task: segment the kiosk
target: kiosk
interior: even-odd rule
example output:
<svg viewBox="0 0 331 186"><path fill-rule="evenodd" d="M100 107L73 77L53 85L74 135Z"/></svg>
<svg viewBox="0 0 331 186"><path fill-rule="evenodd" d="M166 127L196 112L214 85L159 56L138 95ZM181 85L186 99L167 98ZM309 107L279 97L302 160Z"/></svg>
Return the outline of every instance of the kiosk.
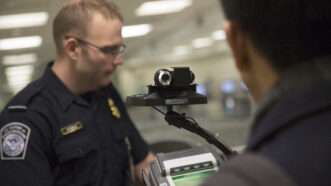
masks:
<svg viewBox="0 0 331 186"><path fill-rule="evenodd" d="M148 175L144 174L144 181L147 186L197 186L203 182L207 177L211 175L217 171L220 164L224 161L224 157L221 156L210 148L206 147L199 147L187 150L179 151L168 153L161 153L157 154L157 160L151 163L151 165L147 174Z"/></svg>

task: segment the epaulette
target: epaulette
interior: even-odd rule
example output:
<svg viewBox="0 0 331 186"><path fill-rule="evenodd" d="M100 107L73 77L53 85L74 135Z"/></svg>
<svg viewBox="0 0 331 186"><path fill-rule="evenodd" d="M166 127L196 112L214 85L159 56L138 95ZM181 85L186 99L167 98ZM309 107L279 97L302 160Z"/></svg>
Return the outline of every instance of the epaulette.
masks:
<svg viewBox="0 0 331 186"><path fill-rule="evenodd" d="M41 91L43 86L42 86L41 82L37 81L34 82L30 84L21 91L12 99L7 106L8 111L13 112L23 112L27 110L28 108L28 106L35 96L37 96Z"/></svg>
<svg viewBox="0 0 331 186"><path fill-rule="evenodd" d="M7 107L9 111L26 111L28 107L25 105L11 105Z"/></svg>

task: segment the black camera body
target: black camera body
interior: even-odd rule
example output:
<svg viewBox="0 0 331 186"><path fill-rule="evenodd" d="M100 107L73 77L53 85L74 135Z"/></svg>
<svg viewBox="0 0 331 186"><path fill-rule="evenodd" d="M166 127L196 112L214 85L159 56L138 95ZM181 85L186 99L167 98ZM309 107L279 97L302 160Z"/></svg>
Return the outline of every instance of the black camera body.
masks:
<svg viewBox="0 0 331 186"><path fill-rule="evenodd" d="M177 87L190 85L194 80L195 77L192 71L187 67L174 67L172 71L167 69L161 69L156 72L154 76L154 79L155 85L160 86L170 86Z"/></svg>
<svg viewBox="0 0 331 186"><path fill-rule="evenodd" d="M163 69L157 70L154 76L154 81L155 85L148 85L148 94L140 94L128 97L126 102L130 105L139 106L150 106L173 105L178 105L201 104L207 104L207 97L203 95L196 93L196 84L193 83L195 77L192 71L187 67L173 67L173 70Z"/></svg>

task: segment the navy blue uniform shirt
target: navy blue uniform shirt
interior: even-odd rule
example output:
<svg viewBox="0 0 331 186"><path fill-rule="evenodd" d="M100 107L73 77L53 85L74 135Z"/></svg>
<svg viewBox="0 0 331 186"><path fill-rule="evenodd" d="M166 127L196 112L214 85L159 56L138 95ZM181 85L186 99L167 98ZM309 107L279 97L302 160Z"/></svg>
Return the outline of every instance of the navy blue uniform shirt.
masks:
<svg viewBox="0 0 331 186"><path fill-rule="evenodd" d="M128 179L130 153L133 158L135 165L145 158L148 152L148 147L131 121L118 93L112 85L97 91L87 93L81 96L75 96L70 92L51 70L50 64L41 78L29 85L14 97L1 113L0 120L0 137L1 141L0 148L1 157L0 166L0 186L52 186L56 185L75 186L81 185L102 186L121 186L126 184Z"/></svg>

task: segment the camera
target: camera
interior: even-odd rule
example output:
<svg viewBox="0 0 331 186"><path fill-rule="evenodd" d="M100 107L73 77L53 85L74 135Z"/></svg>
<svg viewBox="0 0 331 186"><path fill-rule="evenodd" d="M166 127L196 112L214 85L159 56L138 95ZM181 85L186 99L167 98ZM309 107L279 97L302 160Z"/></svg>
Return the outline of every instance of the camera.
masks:
<svg viewBox="0 0 331 186"><path fill-rule="evenodd" d="M155 72L154 77L154 85L148 85L148 94L139 94L127 97L127 104L135 106L151 106L174 105L204 104L207 103L207 97L196 92L196 84L193 83L195 78L194 74L189 67L174 67L171 69L160 69Z"/></svg>
<svg viewBox="0 0 331 186"><path fill-rule="evenodd" d="M187 67L177 67L172 69L174 70L162 69L159 70L155 73L154 78L155 85L160 86L185 86L189 85L193 82L195 77L192 71Z"/></svg>
<svg viewBox="0 0 331 186"><path fill-rule="evenodd" d="M167 185L197 185L201 183L203 179L217 171L221 162L226 159L226 156L233 154L233 151L216 138L213 134L199 126L197 122L192 117L187 117L185 113L179 113L174 110L174 105L207 104L207 97L196 92L196 84L194 84L194 73L187 67L175 67L172 69L158 69L154 75L154 85L148 85L148 94L140 94L127 97L127 104L134 106L151 106L166 117L163 118L168 122L168 124L176 127L185 129L200 136L210 143L216 146L223 153L220 155L210 148L194 148L186 150L168 153L162 153L156 154L157 160L154 160L149 166L147 172L143 172L144 181L147 186ZM163 112L155 106L166 106L167 112Z"/></svg>

